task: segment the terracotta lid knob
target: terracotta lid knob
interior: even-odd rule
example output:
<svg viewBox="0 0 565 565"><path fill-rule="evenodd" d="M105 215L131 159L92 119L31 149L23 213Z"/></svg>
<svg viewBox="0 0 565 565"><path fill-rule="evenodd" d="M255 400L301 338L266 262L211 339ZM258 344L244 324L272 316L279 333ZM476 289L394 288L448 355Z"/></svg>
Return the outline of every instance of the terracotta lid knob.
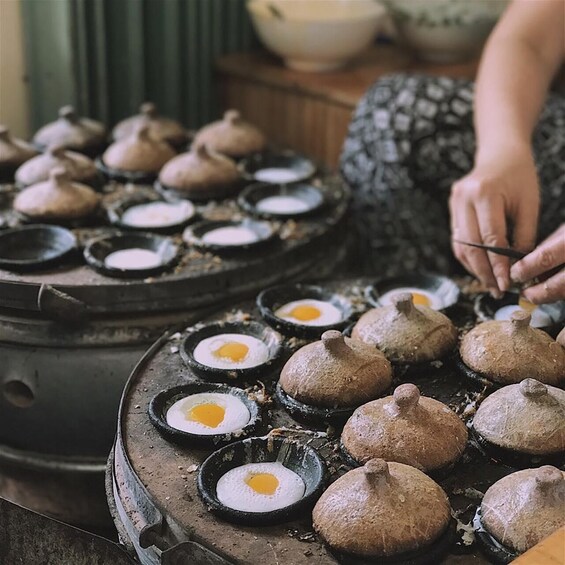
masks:
<svg viewBox="0 0 565 565"><path fill-rule="evenodd" d="M241 117L240 113L236 110L231 110L225 111L224 117L224 121L228 122L231 125L233 125L240 121Z"/></svg>
<svg viewBox="0 0 565 565"><path fill-rule="evenodd" d="M413 384L407 383L397 386L393 393L393 399L400 412L406 412L411 410L418 405L420 397L420 392L417 386Z"/></svg>
<svg viewBox="0 0 565 565"><path fill-rule="evenodd" d="M321 339L326 349L334 353L347 347L344 337L342 333L336 330L328 330L322 334Z"/></svg>
<svg viewBox="0 0 565 565"><path fill-rule="evenodd" d="M5 141L10 141L10 137L9 130L6 126L2 125L0 125L0 139L4 140Z"/></svg>
<svg viewBox="0 0 565 565"><path fill-rule="evenodd" d="M149 135L149 128L147 124L140 124L136 129L134 132L135 137L139 140L144 140L148 139Z"/></svg>
<svg viewBox="0 0 565 565"><path fill-rule="evenodd" d="M557 468L546 464L538 469L535 476L536 485L538 489L544 492L550 491L561 484L565 480L561 471Z"/></svg>
<svg viewBox="0 0 565 565"><path fill-rule="evenodd" d="M518 310L512 313L511 318L512 326L514 330L522 330L529 327L531 319L531 315L527 312L522 310Z"/></svg>
<svg viewBox="0 0 565 565"><path fill-rule="evenodd" d="M525 397L530 398L536 398L541 397L547 395L547 387L542 383L534 379L528 378L522 381L519 386L520 387L520 391Z"/></svg>
<svg viewBox="0 0 565 565"><path fill-rule="evenodd" d="M392 298L392 302L395 307L397 311L405 315L408 315L414 311L414 306L412 297L412 293L403 292L396 295Z"/></svg>
<svg viewBox="0 0 565 565"><path fill-rule="evenodd" d="M154 118L157 114L157 109L155 104L151 102L146 102L141 105L140 110L141 114L149 118Z"/></svg>
<svg viewBox="0 0 565 565"><path fill-rule="evenodd" d="M365 475L367 481L372 488L388 483L390 475L388 464L385 460L376 458L368 461L363 468Z"/></svg>
<svg viewBox="0 0 565 565"><path fill-rule="evenodd" d="M59 109L59 117L64 119L70 122L76 122L78 118L77 114L73 106L69 105L67 105Z"/></svg>
<svg viewBox="0 0 565 565"><path fill-rule="evenodd" d="M56 167L51 170L49 177L51 181L55 184L59 186L66 183L69 179L68 172L62 167Z"/></svg>
<svg viewBox="0 0 565 565"><path fill-rule="evenodd" d="M208 148L206 144L204 143L198 143L195 148L195 151L199 159L207 159L210 157L210 153Z"/></svg>
<svg viewBox="0 0 565 565"><path fill-rule="evenodd" d="M54 145L50 145L47 149L47 151L51 156L61 159L59 158L64 158L66 149L63 145L57 144L52 144Z"/></svg>

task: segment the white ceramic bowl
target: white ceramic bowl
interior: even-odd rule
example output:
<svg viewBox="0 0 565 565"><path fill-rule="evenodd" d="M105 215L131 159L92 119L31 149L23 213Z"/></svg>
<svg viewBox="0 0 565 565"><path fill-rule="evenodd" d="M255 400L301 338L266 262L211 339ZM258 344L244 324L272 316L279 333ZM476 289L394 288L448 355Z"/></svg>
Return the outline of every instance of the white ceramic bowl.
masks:
<svg viewBox="0 0 565 565"><path fill-rule="evenodd" d="M477 55L506 5L508 0L384 0L385 5L389 8L401 39L415 54L421 60L437 63L450 63L467 60Z"/></svg>
<svg viewBox="0 0 565 565"><path fill-rule="evenodd" d="M386 14L384 7L374 0L250 0L246 5L259 38L269 50L282 57L286 65L293 69L310 72L322 72L338 69L367 48L373 41Z"/></svg>

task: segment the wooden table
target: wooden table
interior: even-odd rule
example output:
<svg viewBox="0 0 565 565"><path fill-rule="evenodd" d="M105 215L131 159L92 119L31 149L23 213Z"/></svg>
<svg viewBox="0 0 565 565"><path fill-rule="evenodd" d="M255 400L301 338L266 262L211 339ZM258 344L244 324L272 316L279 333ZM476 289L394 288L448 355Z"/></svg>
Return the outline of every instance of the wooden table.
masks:
<svg viewBox="0 0 565 565"><path fill-rule="evenodd" d="M538 544L513 562L514 565L565 565L565 527L562 528Z"/></svg>
<svg viewBox="0 0 565 565"><path fill-rule="evenodd" d="M280 60L262 51L231 54L217 60L216 67L219 74L221 103L224 108L238 108L247 119L259 126L273 143L301 151L330 167L336 167L353 110L364 93L380 76L396 72L410 72L468 78L475 78L477 61L459 64L435 65L418 62L408 53L392 45L376 45L357 61L345 69L330 73L304 73L287 69Z"/></svg>

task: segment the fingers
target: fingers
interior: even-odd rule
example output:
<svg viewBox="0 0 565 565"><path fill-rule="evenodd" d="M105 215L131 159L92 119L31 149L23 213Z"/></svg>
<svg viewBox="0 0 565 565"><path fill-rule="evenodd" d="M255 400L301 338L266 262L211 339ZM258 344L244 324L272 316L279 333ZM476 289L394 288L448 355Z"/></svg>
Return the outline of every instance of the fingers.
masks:
<svg viewBox="0 0 565 565"><path fill-rule="evenodd" d="M561 270L556 274L546 280L523 291L523 295L531 302L535 304L540 304L554 302L560 300L565 299L565 270Z"/></svg>
<svg viewBox="0 0 565 565"><path fill-rule="evenodd" d="M474 193L481 190L479 182L466 178L453 185L449 203L451 215L451 222L452 238L463 241L481 243L482 237L476 210L474 204ZM468 271L478 277L485 286L490 289L494 296L499 297L500 293L488 256L484 250L471 247L452 242L452 247L455 255ZM472 199L467 198L469 194L473 195Z"/></svg>
<svg viewBox="0 0 565 565"><path fill-rule="evenodd" d="M513 236L513 248L526 252L530 251L535 247L539 210L539 201L534 203L524 203L519 207L516 215Z"/></svg>
<svg viewBox="0 0 565 565"><path fill-rule="evenodd" d="M506 235L506 223L505 212L503 202L500 197L495 197L489 201L483 200L479 200L476 205L477 217L480 233L482 243L490 246L507 247L508 243ZM495 276L498 288L502 291L507 291L510 285L510 263L509 258L488 252L488 257L492 272Z"/></svg>
<svg viewBox="0 0 565 565"><path fill-rule="evenodd" d="M511 273L512 280L519 282L526 282L564 263L565 263L565 230L562 228L543 242L533 251L512 266Z"/></svg>

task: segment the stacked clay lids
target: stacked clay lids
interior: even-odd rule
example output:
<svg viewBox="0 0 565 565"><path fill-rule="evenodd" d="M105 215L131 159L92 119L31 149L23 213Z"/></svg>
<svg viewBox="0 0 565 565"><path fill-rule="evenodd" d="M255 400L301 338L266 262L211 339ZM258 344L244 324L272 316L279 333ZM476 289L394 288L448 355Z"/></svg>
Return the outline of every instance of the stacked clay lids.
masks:
<svg viewBox="0 0 565 565"><path fill-rule="evenodd" d="M440 359L451 353L457 343L457 330L449 318L440 312L426 306L414 305L411 293L401 293L392 297L392 305L371 309L361 317L353 328L352 337L377 347L394 363L412 365L416 365Z"/></svg>
<svg viewBox="0 0 565 565"><path fill-rule="evenodd" d="M80 117L72 106L64 106L59 111L59 118L55 121L48 124L39 129L33 137L33 141L35 145L43 150L51 146L56 145L64 147L68 149L91 155L96 155L105 144L107 132L105 126L101 123L85 117Z"/></svg>
<svg viewBox="0 0 565 565"><path fill-rule="evenodd" d="M193 145L191 151L175 157L164 166L159 175L159 183L163 189L172 191L178 196L197 201L201 201L226 197L234 194L238 190L239 173L235 162L230 158L211 150L205 143L196 141Z"/></svg>
<svg viewBox="0 0 565 565"><path fill-rule="evenodd" d="M440 486L422 472L410 466L393 462L388 463L381 459L371 459L362 467L350 471L338 479L322 494L313 511L313 524L316 531L327 544L343 559L362 558L377 561L388 558L416 557L425 553L432 556L432 562L439 563L449 544L439 542L448 533L451 517L451 510L447 496Z"/></svg>
<svg viewBox="0 0 565 565"><path fill-rule="evenodd" d="M480 437L491 445L501 449L496 453L503 457L503 450L535 457L555 456L563 458L565 454L565 391L529 378L517 384L509 385L494 392L482 402L473 419L473 429Z"/></svg>
<svg viewBox="0 0 565 565"><path fill-rule="evenodd" d="M138 173L157 174L163 165L175 157L176 153L169 144L151 136L147 124L142 124L128 136L114 142L104 153L102 157L103 164L108 168L117 171L123 171L131 173Z"/></svg>
<svg viewBox="0 0 565 565"><path fill-rule="evenodd" d="M156 139L167 142L174 147L182 146L188 139L188 133L184 127L178 122L164 116L160 115L155 104L150 102L146 102L141 105L139 114L130 117L123 120L116 125L112 131L112 136L114 140L119 140L128 137L143 125L147 125L150 135Z"/></svg>
<svg viewBox="0 0 565 565"><path fill-rule="evenodd" d="M14 209L31 221L44 221L48 222L82 220L92 215L97 209L100 202L100 196L89 187L79 183L72 182L64 169L56 168L50 172L49 180L35 184L22 190L16 197L13 204Z"/></svg>
<svg viewBox="0 0 565 565"><path fill-rule="evenodd" d="M499 385L517 383L526 378L533 377L540 382L554 386L563 382L565 378L565 349L544 332L530 326L530 315L524 311L517 311L513 313L510 321L493 320L479 324L463 337L460 347L460 354L464 367Z"/></svg>
<svg viewBox="0 0 565 565"><path fill-rule="evenodd" d="M480 525L485 530L514 557L528 550L565 525L565 473L552 465L518 471L504 477L492 485L485 494L480 507ZM485 539L479 536L480 541Z"/></svg>
<svg viewBox="0 0 565 565"><path fill-rule="evenodd" d="M449 469L461 456L465 449L468 436L466 426L459 417L444 404L431 398L421 396L418 388L412 384L402 384L395 389L393 395L367 403L357 409L346 423L341 436L342 448L356 462L362 464L376 457L411 465L427 473L440 473Z"/></svg>
<svg viewBox="0 0 565 565"><path fill-rule="evenodd" d="M266 147L267 142L265 137L261 131L253 125L243 119L238 111L234 110L228 110L224 115L223 119L212 123L204 127L196 133L194 144L204 144L214 151L225 155L234 159L238 159L263 151Z"/></svg>
<svg viewBox="0 0 565 565"><path fill-rule="evenodd" d="M357 340L344 337L339 331L331 330L323 334L321 340L309 344L296 351L282 369L279 382L282 388L288 395L305 404L328 408L357 406L377 397L389 388L392 380L391 365L381 352L375 348Z"/></svg>
<svg viewBox="0 0 565 565"><path fill-rule="evenodd" d="M17 183L24 186L28 186L48 180L51 171L56 168L61 168L65 170L70 180L90 184L98 180L98 172L94 163L90 158L77 152L66 150L63 146L57 145L52 145L44 153L34 157L20 166L16 172L15 179Z"/></svg>
<svg viewBox="0 0 565 565"><path fill-rule="evenodd" d="M34 147L24 141L13 137L5 126L0 125L0 182L12 182L14 173L22 164L36 156L38 152Z"/></svg>

